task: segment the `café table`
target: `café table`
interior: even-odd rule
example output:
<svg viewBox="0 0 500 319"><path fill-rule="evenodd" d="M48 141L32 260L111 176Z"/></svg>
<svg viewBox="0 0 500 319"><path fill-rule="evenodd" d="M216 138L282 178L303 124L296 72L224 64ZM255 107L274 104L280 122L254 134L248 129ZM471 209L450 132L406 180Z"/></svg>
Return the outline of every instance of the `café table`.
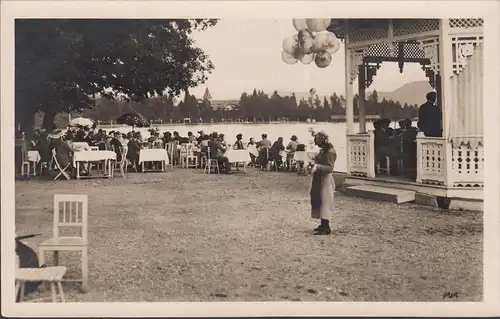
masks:
<svg viewBox="0 0 500 319"><path fill-rule="evenodd" d="M249 150L237 150L229 149L223 154L227 157L229 162L232 163L243 163L244 171L245 173L248 163L251 161L250 154Z"/></svg>
<svg viewBox="0 0 500 319"><path fill-rule="evenodd" d="M115 152L111 151L103 150L97 151L80 151L74 152L73 157L73 162L77 172L77 179L99 177L97 176L80 176L80 163L91 162L96 162L105 161L107 169L103 177L112 178L113 176L112 161L116 161L117 157Z"/></svg>
<svg viewBox="0 0 500 319"><path fill-rule="evenodd" d="M139 164L142 165L142 170L143 172L150 171L154 171L154 169L152 170L146 170L145 165L146 162L161 162L161 171L164 172L165 170L165 165L168 165L170 162L169 158L168 153L165 149L141 149L139 155Z"/></svg>

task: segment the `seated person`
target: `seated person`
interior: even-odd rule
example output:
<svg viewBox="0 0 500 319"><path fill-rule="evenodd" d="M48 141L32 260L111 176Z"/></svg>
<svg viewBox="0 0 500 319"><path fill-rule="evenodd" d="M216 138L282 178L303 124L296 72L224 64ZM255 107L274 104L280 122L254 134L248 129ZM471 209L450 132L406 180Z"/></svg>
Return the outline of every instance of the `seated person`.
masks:
<svg viewBox="0 0 500 319"><path fill-rule="evenodd" d="M113 132L114 136L112 137L110 142L111 148L116 154L117 156L117 161L120 162L122 157L121 154L121 148L123 147L121 141L119 140L120 134L119 132Z"/></svg>
<svg viewBox="0 0 500 319"><path fill-rule="evenodd" d="M228 146L226 141L225 139L225 135L223 134L219 134L218 137L218 139L221 143L223 147L227 148L227 146Z"/></svg>
<svg viewBox="0 0 500 319"><path fill-rule="evenodd" d="M173 138L172 136L173 141L175 141L179 143L177 144L181 144L182 138L177 131L174 131L173 134Z"/></svg>
<svg viewBox="0 0 500 319"><path fill-rule="evenodd" d="M173 141L172 134L169 132L164 132L163 135L163 144L166 145L171 142Z"/></svg>
<svg viewBox="0 0 500 319"><path fill-rule="evenodd" d="M389 157L391 162L394 162L398 159L402 159L404 156L400 148L400 140L398 137L394 137L393 133L394 131L388 130L387 127L386 121L375 121L373 124L375 129L374 132L375 155L380 162L381 166L383 166L386 164L385 157ZM395 168L398 166L394 165L393 167Z"/></svg>
<svg viewBox="0 0 500 319"><path fill-rule="evenodd" d="M218 134L214 132L212 135L212 138L209 142L209 146L208 144L211 159L215 159L222 165L222 169L227 173L230 174L231 168L229 161L227 157L223 155L226 150L227 149L223 147L221 143L217 138Z"/></svg>
<svg viewBox="0 0 500 319"><path fill-rule="evenodd" d="M133 163L134 163L138 164L140 151L143 147L142 148L142 144L139 140L139 132L136 132L133 138L129 141L127 146L128 146L126 157L128 159Z"/></svg>
<svg viewBox="0 0 500 319"><path fill-rule="evenodd" d="M203 131L199 131L198 133L199 135L196 139L198 145L200 145L202 140L204 140L204 138L206 135Z"/></svg>
<svg viewBox="0 0 500 319"><path fill-rule="evenodd" d="M267 134L262 134L262 140L257 143L257 147L260 148L265 147L270 148L272 145L271 140L270 142L267 138Z"/></svg>
<svg viewBox="0 0 500 319"><path fill-rule="evenodd" d="M402 150L408 160L405 164L412 169L416 168L416 147L417 149L416 140L418 132L416 127L413 127L410 119L405 119L407 120L400 121L404 123L402 123L400 134L402 141Z"/></svg>
<svg viewBox="0 0 500 319"><path fill-rule="evenodd" d="M234 144L233 148L236 150L243 150L245 149L243 143L242 139L242 135L241 133L236 136L236 142Z"/></svg>
<svg viewBox="0 0 500 319"><path fill-rule="evenodd" d="M283 138L279 137L277 141L273 143L273 144L270 149L269 155L271 160L275 161L277 167L281 167L283 163L283 159L280 153L285 150L285 147L283 143Z"/></svg>
<svg viewBox="0 0 500 319"><path fill-rule="evenodd" d="M247 145L247 149L252 150L257 150L257 143L256 143L254 138L250 138L248 143ZM255 155L252 151L248 152L250 153L251 163L250 161L249 166L252 166L256 164L256 160L257 158L256 153Z"/></svg>
<svg viewBox="0 0 500 319"><path fill-rule="evenodd" d="M197 142L197 138L195 137L191 131L189 131L188 134L188 143L195 143Z"/></svg>
<svg viewBox="0 0 500 319"><path fill-rule="evenodd" d="M147 140L148 143L153 144L157 139L157 137L153 128L152 130L151 128L150 132L150 136Z"/></svg>
<svg viewBox="0 0 500 319"><path fill-rule="evenodd" d="M51 146L55 149L56 153L56 158L58 163L63 170L67 165L69 165L65 172L71 172L73 168L73 163L72 158L74 152L78 151L70 146L67 142L63 140L63 134L61 130L56 130L47 136L51 139ZM85 169L82 168L82 173L86 173Z"/></svg>

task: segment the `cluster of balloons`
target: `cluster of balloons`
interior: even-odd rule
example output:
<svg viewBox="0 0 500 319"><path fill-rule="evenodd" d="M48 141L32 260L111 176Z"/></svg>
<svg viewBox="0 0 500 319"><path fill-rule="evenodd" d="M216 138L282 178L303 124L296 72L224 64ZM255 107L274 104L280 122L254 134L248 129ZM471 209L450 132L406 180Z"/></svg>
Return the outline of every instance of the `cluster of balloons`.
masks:
<svg viewBox="0 0 500 319"><path fill-rule="evenodd" d="M323 68L329 66L332 60L332 54L336 53L340 47L340 42L333 33L326 31L332 19L293 19L293 25L298 32L296 35L286 38L283 42L283 47L282 58L285 63L290 64L294 64L298 61L304 64L309 64L314 61L318 67Z"/></svg>

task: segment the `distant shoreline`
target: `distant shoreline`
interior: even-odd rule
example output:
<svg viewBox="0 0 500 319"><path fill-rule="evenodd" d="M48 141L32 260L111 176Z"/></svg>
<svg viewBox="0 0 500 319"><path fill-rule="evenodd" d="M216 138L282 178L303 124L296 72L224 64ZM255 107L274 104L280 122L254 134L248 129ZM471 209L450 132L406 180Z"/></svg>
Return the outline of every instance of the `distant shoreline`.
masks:
<svg viewBox="0 0 500 319"><path fill-rule="evenodd" d="M310 125L321 124L333 124L346 123L345 119L344 121L322 122L311 122L309 123L304 121L300 121L274 122L275 121L269 122L270 121L264 122L224 122L202 123L193 123L189 124L185 123L154 123L150 125L150 127L169 126L177 126L175 127L184 126L202 126L225 125L265 125L288 124L306 124ZM102 128L109 128L126 127L129 125L113 124L98 124L97 127ZM371 119L367 119L366 122L370 123L374 121ZM356 120L355 123L359 123Z"/></svg>

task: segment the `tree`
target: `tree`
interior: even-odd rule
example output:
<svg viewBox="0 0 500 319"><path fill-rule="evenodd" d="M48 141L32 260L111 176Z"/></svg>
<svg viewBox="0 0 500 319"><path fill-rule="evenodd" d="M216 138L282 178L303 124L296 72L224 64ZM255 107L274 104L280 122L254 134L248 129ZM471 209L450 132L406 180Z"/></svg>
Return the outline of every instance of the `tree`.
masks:
<svg viewBox="0 0 500 319"><path fill-rule="evenodd" d="M205 82L214 66L202 50L195 46L191 33L195 30L203 30L216 24L216 20L206 19L163 20L149 19L125 19L121 20L101 19L88 20L80 19L19 19L15 23L16 77L16 123L25 131L34 113L40 111L45 112L43 127L51 129L56 113L85 109L92 106L96 98L100 96L112 99L122 97L131 101L142 101L153 96L174 95Z"/></svg>

